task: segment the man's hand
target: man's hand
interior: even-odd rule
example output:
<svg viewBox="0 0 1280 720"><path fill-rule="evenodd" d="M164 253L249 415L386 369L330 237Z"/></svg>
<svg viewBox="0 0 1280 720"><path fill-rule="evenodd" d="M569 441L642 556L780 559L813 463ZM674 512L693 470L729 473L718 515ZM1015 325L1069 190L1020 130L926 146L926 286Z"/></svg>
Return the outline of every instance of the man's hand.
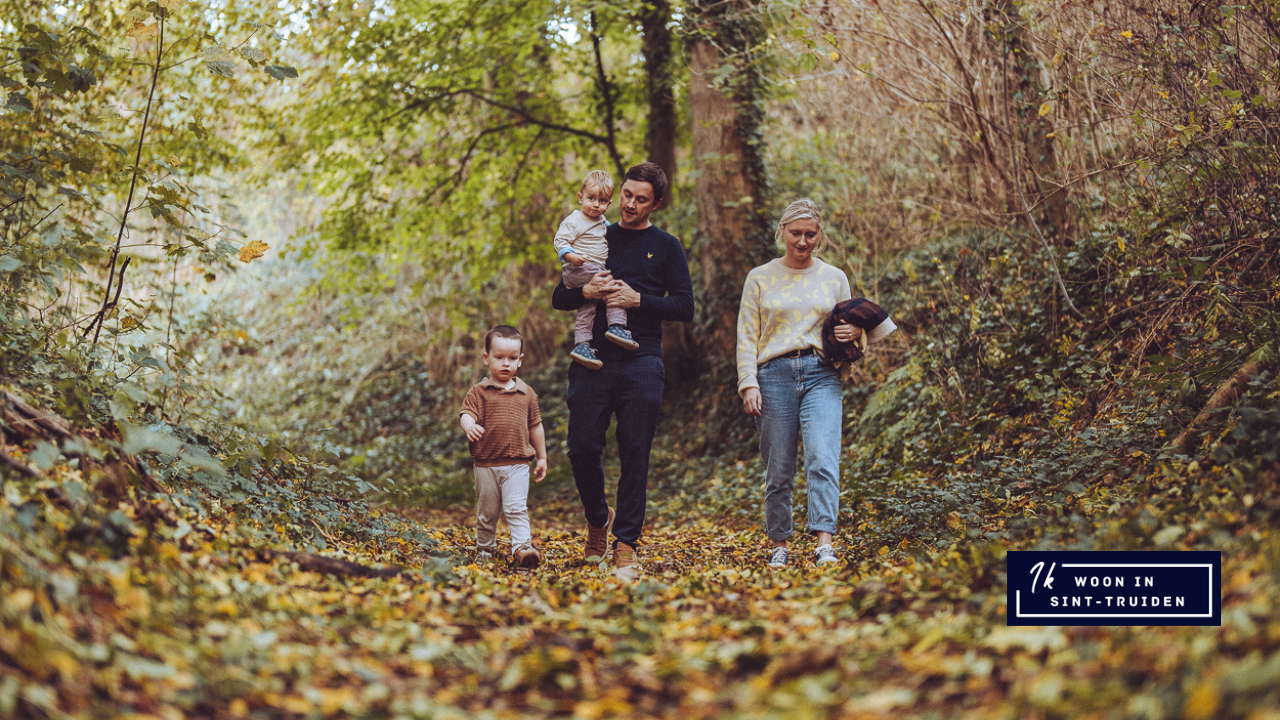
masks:
<svg viewBox="0 0 1280 720"><path fill-rule="evenodd" d="M641 300L640 294L623 281L617 280L612 282L612 288L605 298L605 305L609 307L632 308L639 307Z"/></svg>
<svg viewBox="0 0 1280 720"><path fill-rule="evenodd" d="M563 259L575 266L581 266L586 260L580 255L574 252L569 252L564 254Z"/></svg>
<svg viewBox="0 0 1280 720"><path fill-rule="evenodd" d="M537 459L534 470L534 479L536 483L540 483L546 477L548 464L547 458L543 457Z"/></svg>
<svg viewBox="0 0 1280 720"><path fill-rule="evenodd" d="M484 428L478 424L473 424L465 429L465 433L469 441L474 442L479 442L484 434Z"/></svg>
<svg viewBox="0 0 1280 720"><path fill-rule="evenodd" d="M757 388L749 388L743 392L743 405L744 411L749 415L761 417L762 400L761 391Z"/></svg>
<svg viewBox="0 0 1280 720"><path fill-rule="evenodd" d="M610 271L606 270L599 273L592 278L587 284L582 287L583 295L586 300L599 300L614 291L614 286L615 282Z"/></svg>

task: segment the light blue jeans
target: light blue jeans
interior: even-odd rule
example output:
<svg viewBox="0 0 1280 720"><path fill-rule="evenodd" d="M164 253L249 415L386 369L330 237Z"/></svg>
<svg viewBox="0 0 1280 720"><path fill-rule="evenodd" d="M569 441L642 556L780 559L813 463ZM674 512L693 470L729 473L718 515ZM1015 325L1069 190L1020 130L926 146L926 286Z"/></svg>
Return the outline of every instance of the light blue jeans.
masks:
<svg viewBox="0 0 1280 720"><path fill-rule="evenodd" d="M755 419L761 435L761 456L768 472L764 503L765 529L770 540L783 541L793 536L792 497L796 467L798 438L803 437L805 451L804 462L808 487L808 510L809 532L835 533L839 499L839 463L842 423L842 391L838 373L814 355L797 358L776 358L761 365L756 372L762 398L761 416Z"/></svg>

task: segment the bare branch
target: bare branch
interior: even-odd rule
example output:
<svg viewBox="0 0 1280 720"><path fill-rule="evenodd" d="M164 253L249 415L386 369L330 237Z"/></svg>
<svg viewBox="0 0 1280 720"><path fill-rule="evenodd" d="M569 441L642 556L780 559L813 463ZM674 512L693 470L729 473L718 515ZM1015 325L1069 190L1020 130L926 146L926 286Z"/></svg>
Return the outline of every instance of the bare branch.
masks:
<svg viewBox="0 0 1280 720"><path fill-rule="evenodd" d="M595 82L602 97L604 108L604 121L606 132L606 147L615 164L619 179L625 174L624 164L616 148L615 135L615 123L614 92L604 68L595 14L594 10L590 15L590 34L595 62L596 70Z"/></svg>

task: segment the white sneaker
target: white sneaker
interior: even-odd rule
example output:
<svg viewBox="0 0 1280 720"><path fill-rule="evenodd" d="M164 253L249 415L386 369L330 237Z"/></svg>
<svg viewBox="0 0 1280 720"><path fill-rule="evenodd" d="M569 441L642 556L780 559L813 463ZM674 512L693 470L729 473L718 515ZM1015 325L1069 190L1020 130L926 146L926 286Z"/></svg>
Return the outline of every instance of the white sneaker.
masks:
<svg viewBox="0 0 1280 720"><path fill-rule="evenodd" d="M768 563L769 568L778 569L786 567L789 559L789 552L787 548L781 546L775 548L770 555Z"/></svg>
<svg viewBox="0 0 1280 720"><path fill-rule="evenodd" d="M825 544L816 548L815 552L817 565L821 565L838 562L838 558L831 544Z"/></svg>

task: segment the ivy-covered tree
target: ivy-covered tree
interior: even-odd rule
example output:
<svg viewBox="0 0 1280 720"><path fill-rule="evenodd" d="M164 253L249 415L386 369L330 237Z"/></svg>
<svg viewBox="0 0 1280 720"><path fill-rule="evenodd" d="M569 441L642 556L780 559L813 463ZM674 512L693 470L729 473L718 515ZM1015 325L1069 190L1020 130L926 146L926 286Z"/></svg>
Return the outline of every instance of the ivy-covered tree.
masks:
<svg viewBox="0 0 1280 720"><path fill-rule="evenodd" d="M769 215L768 181L764 163L763 132L767 81L764 45L768 36L759 3L749 0L731 2L696 0L689 5L686 45L689 58L693 151L697 172L697 259L700 266L702 295L699 299L705 327L700 344L713 369L720 373L732 365L738 304L741 288L749 270L769 257L772 246Z"/></svg>

